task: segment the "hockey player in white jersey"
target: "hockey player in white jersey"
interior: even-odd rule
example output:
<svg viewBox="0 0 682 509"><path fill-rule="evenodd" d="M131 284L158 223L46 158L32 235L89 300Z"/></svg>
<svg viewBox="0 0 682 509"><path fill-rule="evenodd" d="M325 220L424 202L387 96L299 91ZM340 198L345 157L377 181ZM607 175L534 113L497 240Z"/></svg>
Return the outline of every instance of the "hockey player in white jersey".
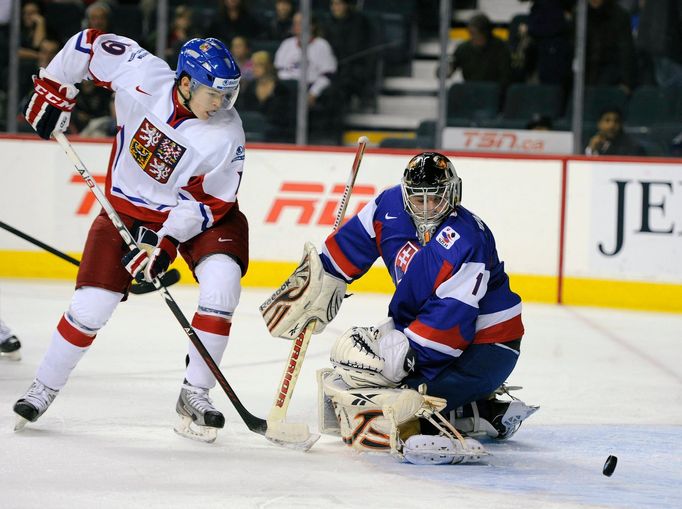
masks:
<svg viewBox="0 0 682 509"><path fill-rule="evenodd" d="M118 129L112 148L106 183L106 195L142 249L128 252L104 211L95 219L89 231L72 301L52 334L52 340L29 389L13 406L18 418L16 430L38 419L47 409L118 304L126 298L132 276L149 281L166 271L179 250L199 283L199 302L191 324L216 363L220 363L228 341L232 318L240 297L240 279L248 268L248 223L238 206L237 198L245 157L245 137L240 118L233 106L239 92L240 70L224 44L216 39L192 39L182 47L175 72L161 59L150 54L131 39L90 29L75 34L47 67L34 78L35 91L27 107L26 118L42 138L48 139L53 132L66 130L77 92L75 84L88 79L115 92L115 106ZM208 397L216 381L195 348L190 343L187 368L176 407L181 422L174 429L182 435L211 443L225 420Z"/></svg>

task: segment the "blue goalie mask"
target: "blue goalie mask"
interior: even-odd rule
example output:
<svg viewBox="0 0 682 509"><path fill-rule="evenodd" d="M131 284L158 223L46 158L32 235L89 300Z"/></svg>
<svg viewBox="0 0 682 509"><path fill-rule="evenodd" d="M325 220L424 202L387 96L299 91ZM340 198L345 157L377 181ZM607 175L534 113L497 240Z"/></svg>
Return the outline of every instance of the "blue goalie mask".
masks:
<svg viewBox="0 0 682 509"><path fill-rule="evenodd" d="M190 78L190 92L193 93L199 86L205 86L218 91L225 96L221 108L229 109L233 106L239 93L240 69L226 46L216 38L195 38L188 41L183 45L179 54L175 78L179 81L184 74Z"/></svg>

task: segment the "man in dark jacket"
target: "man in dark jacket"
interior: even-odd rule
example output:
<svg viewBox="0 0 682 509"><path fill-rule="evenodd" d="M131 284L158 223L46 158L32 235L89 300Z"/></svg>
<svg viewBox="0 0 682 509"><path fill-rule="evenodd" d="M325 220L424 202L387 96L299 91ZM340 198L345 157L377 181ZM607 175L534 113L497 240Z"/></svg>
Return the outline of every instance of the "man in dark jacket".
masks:
<svg viewBox="0 0 682 509"><path fill-rule="evenodd" d="M645 155L643 148L633 139L623 132L622 123L622 112L616 107L606 107L601 113L597 125L598 131L589 141L585 149L585 154L590 155L628 155L641 156Z"/></svg>

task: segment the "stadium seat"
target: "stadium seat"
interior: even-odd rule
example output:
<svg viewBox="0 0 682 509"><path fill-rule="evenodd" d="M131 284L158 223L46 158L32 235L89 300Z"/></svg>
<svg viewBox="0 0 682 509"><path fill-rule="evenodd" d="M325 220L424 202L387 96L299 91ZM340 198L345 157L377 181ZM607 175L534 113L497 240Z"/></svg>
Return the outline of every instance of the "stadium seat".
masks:
<svg viewBox="0 0 682 509"><path fill-rule="evenodd" d="M553 119L560 116L562 104L562 92L560 87L555 85L548 85L515 83L509 86L507 90L505 103L502 116L503 120L523 120L528 121L536 115L546 115Z"/></svg>
<svg viewBox="0 0 682 509"><path fill-rule="evenodd" d="M608 106L615 106L625 113L628 98L625 92L619 87L605 86L593 86L585 88L583 111L583 121L593 123L597 121L602 110ZM571 95L569 99L569 103L564 117L570 126L573 112L573 99Z"/></svg>
<svg viewBox="0 0 682 509"><path fill-rule="evenodd" d="M412 149L417 148L418 144L417 138L406 138L388 137L381 140L379 146L381 148L399 148Z"/></svg>
<svg viewBox="0 0 682 509"><path fill-rule="evenodd" d="M266 132L268 125L266 118L262 113L254 111L240 111L240 115L243 125L247 141L264 141L266 137Z"/></svg>
<svg viewBox="0 0 682 509"><path fill-rule="evenodd" d="M127 4L120 4L112 6L111 19L111 26L114 33L130 38L136 41L142 41L143 33L143 15L139 6Z"/></svg>
<svg viewBox="0 0 682 509"><path fill-rule="evenodd" d="M630 127L650 126L659 123L663 123L675 120L676 107L678 99L677 95L674 91L652 86L642 86L635 90L629 102L625 119L626 125Z"/></svg>
<svg viewBox="0 0 682 509"><path fill-rule="evenodd" d="M495 82L464 82L451 85L447 95L447 109L448 125L468 126L477 124L481 121L494 118L498 112L500 93L500 84Z"/></svg>
<svg viewBox="0 0 682 509"><path fill-rule="evenodd" d="M48 33L54 33L63 45L70 37L81 30L81 25L84 15L84 10L81 6L71 3L62 3L50 2L45 7L45 16Z"/></svg>

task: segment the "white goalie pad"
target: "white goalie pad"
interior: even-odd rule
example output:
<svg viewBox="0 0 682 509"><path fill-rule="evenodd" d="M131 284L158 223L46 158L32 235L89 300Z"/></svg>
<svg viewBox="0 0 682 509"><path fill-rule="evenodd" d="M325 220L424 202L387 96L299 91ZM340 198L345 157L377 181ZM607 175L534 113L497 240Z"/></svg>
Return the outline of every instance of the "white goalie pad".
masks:
<svg viewBox="0 0 682 509"><path fill-rule="evenodd" d="M414 356L410 348L409 341L403 333L387 326L387 321L375 327L354 327L348 330L336 340L331 350L330 357L331 362L335 369L349 386L358 388L363 387L397 387L414 367ZM393 320L389 319L391 326Z"/></svg>
<svg viewBox="0 0 682 509"><path fill-rule="evenodd" d="M475 439L456 437L442 426L440 435L420 435L418 418L432 419L433 414L445 420L438 412L447 405L445 400L425 395L411 389L351 388L344 382L339 373L327 368L317 372L318 381L320 432L340 435L345 443L359 452L387 452L401 461L417 464L452 464L476 461L488 453Z"/></svg>
<svg viewBox="0 0 682 509"><path fill-rule="evenodd" d="M302 261L293 273L259 308L265 322L272 336L294 340L311 321L316 320L315 334L322 332L328 323L336 316L343 300L347 286L345 282L332 276L325 272L318 254L312 243L306 242Z"/></svg>

